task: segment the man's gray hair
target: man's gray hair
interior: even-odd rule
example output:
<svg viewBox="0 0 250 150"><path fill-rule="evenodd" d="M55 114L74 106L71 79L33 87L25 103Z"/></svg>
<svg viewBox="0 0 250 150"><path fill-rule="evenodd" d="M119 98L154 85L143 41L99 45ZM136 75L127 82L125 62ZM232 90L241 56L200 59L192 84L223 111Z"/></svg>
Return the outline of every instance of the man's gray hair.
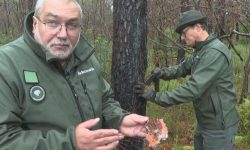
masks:
<svg viewBox="0 0 250 150"><path fill-rule="evenodd" d="M37 0L36 2L34 15L37 16L39 15L39 12L42 6L45 1L46 0ZM83 14L82 9L78 1L79 0L70 0L68 1L73 1L77 6L79 8L80 14L81 20L83 16L82 17Z"/></svg>

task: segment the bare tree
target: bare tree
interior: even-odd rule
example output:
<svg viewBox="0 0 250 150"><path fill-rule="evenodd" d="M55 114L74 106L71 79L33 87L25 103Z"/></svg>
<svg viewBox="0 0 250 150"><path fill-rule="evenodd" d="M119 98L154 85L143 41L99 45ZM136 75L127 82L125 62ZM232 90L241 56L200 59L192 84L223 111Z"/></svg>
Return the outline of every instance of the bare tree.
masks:
<svg viewBox="0 0 250 150"><path fill-rule="evenodd" d="M111 0L81 0L80 4L82 5L83 11L83 28L84 32L89 31L91 31L93 36L92 38L94 38L92 40L96 39L97 36L101 35L108 39L108 40L112 40L112 5L110 1Z"/></svg>
<svg viewBox="0 0 250 150"><path fill-rule="evenodd" d="M113 45L112 68L112 86L114 90L115 95L115 99L119 101L122 107L123 108L130 112L145 115L146 109L146 101L142 101L137 100L134 94L134 84L138 81L143 81L147 64L146 39L147 41L147 24L146 15L147 5L147 1L143 0L136 0L138 1L130 0L114 0L113 3L114 8L113 17L114 24L113 27ZM121 149L134 150L143 149L143 141L138 139L126 139L122 141L119 148Z"/></svg>
<svg viewBox="0 0 250 150"><path fill-rule="evenodd" d="M0 23L0 27L2 32L4 31L5 34L12 34L12 36L16 37L20 35L23 30L23 22L25 17L27 13L33 10L35 0L1 0L0 3L0 12L2 13L1 18L2 22Z"/></svg>

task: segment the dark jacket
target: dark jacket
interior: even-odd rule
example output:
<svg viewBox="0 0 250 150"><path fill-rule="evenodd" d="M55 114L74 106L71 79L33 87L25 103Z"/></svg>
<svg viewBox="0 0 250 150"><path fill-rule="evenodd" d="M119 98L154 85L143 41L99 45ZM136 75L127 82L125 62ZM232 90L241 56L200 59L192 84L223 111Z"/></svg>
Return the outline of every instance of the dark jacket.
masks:
<svg viewBox="0 0 250 150"><path fill-rule="evenodd" d="M233 74L231 53L227 47L223 43L213 36L209 36L207 40L202 42L196 43L196 50L192 56L180 64L169 68L163 68L171 75L165 80L168 80L186 76L191 74L189 81L185 84L178 88L172 91L162 92L158 93L157 92L155 102L163 106L167 106L192 101L194 106L197 119L199 126L208 129L218 130L226 128L231 126L239 121L239 116L236 110L236 101L237 103L233 81Z"/></svg>
<svg viewBox="0 0 250 150"><path fill-rule="evenodd" d="M100 66L97 60L93 54L94 50L82 36L79 43L65 66L61 67L55 59L50 55L44 52L39 44L34 39L32 35L32 18L33 14L29 14L25 21L25 32L20 38L0 48L0 144L0 150L55 150L71 150L75 149L75 127L80 123L89 119L99 117L101 120L94 129L105 128L114 128L119 129L120 122L125 113L121 108L118 102L113 100L113 93L108 83L103 78L100 73Z"/></svg>

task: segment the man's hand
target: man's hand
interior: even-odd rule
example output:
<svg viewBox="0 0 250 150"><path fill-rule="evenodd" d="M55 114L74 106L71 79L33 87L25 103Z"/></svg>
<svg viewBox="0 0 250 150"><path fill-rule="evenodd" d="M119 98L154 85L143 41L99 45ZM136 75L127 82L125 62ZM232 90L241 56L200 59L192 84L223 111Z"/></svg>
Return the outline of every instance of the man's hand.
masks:
<svg viewBox="0 0 250 150"><path fill-rule="evenodd" d="M120 132L126 136L135 137L145 137L146 135L146 130L145 126L148 121L148 117L143 116L135 114L131 114L126 116L125 116L122 121L120 127Z"/></svg>
<svg viewBox="0 0 250 150"><path fill-rule="evenodd" d="M155 90L150 87L146 86L145 88L145 84L140 82L138 83L134 86L134 88L135 94L139 97L141 97L145 99L145 100L149 100L153 101L155 98L156 94Z"/></svg>
<svg viewBox="0 0 250 150"><path fill-rule="evenodd" d="M91 150L93 149L98 150L102 150L113 149L118 145L119 141L120 140L124 138L124 135L120 134L118 130L112 129L103 129L95 130L91 131L90 129L98 123L100 119L98 118L94 119L92 119L84 122L80 124L76 127L75 132L76 142L77 150Z"/></svg>
<svg viewBox="0 0 250 150"><path fill-rule="evenodd" d="M154 75L154 80L160 79L164 79L168 77L169 77L169 72L167 72L162 69L158 67L156 67L151 73L153 77Z"/></svg>

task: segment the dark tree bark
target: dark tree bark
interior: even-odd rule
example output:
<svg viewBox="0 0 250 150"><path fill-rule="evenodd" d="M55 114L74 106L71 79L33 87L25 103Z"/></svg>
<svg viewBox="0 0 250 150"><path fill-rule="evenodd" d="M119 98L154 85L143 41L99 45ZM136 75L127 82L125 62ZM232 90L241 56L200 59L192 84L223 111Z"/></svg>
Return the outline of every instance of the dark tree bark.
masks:
<svg viewBox="0 0 250 150"><path fill-rule="evenodd" d="M111 80L115 95L115 99L119 101L122 107L123 108L130 112L145 115L146 109L146 102L136 99L134 92L134 86L137 81L143 81L147 64L147 54L146 50L147 32L147 21L146 19L147 1L143 0L114 0L113 3L114 10L113 15L113 19L114 23L113 28L113 45L112 68L112 75ZM134 150L143 149L143 141L138 139L134 139L126 139L122 141L118 149Z"/></svg>
<svg viewBox="0 0 250 150"><path fill-rule="evenodd" d="M248 95L248 85L249 81L248 79L250 72L250 55L249 55L247 60L244 66L244 78L243 82L242 89L239 102L240 104L244 102L244 97L245 99Z"/></svg>

